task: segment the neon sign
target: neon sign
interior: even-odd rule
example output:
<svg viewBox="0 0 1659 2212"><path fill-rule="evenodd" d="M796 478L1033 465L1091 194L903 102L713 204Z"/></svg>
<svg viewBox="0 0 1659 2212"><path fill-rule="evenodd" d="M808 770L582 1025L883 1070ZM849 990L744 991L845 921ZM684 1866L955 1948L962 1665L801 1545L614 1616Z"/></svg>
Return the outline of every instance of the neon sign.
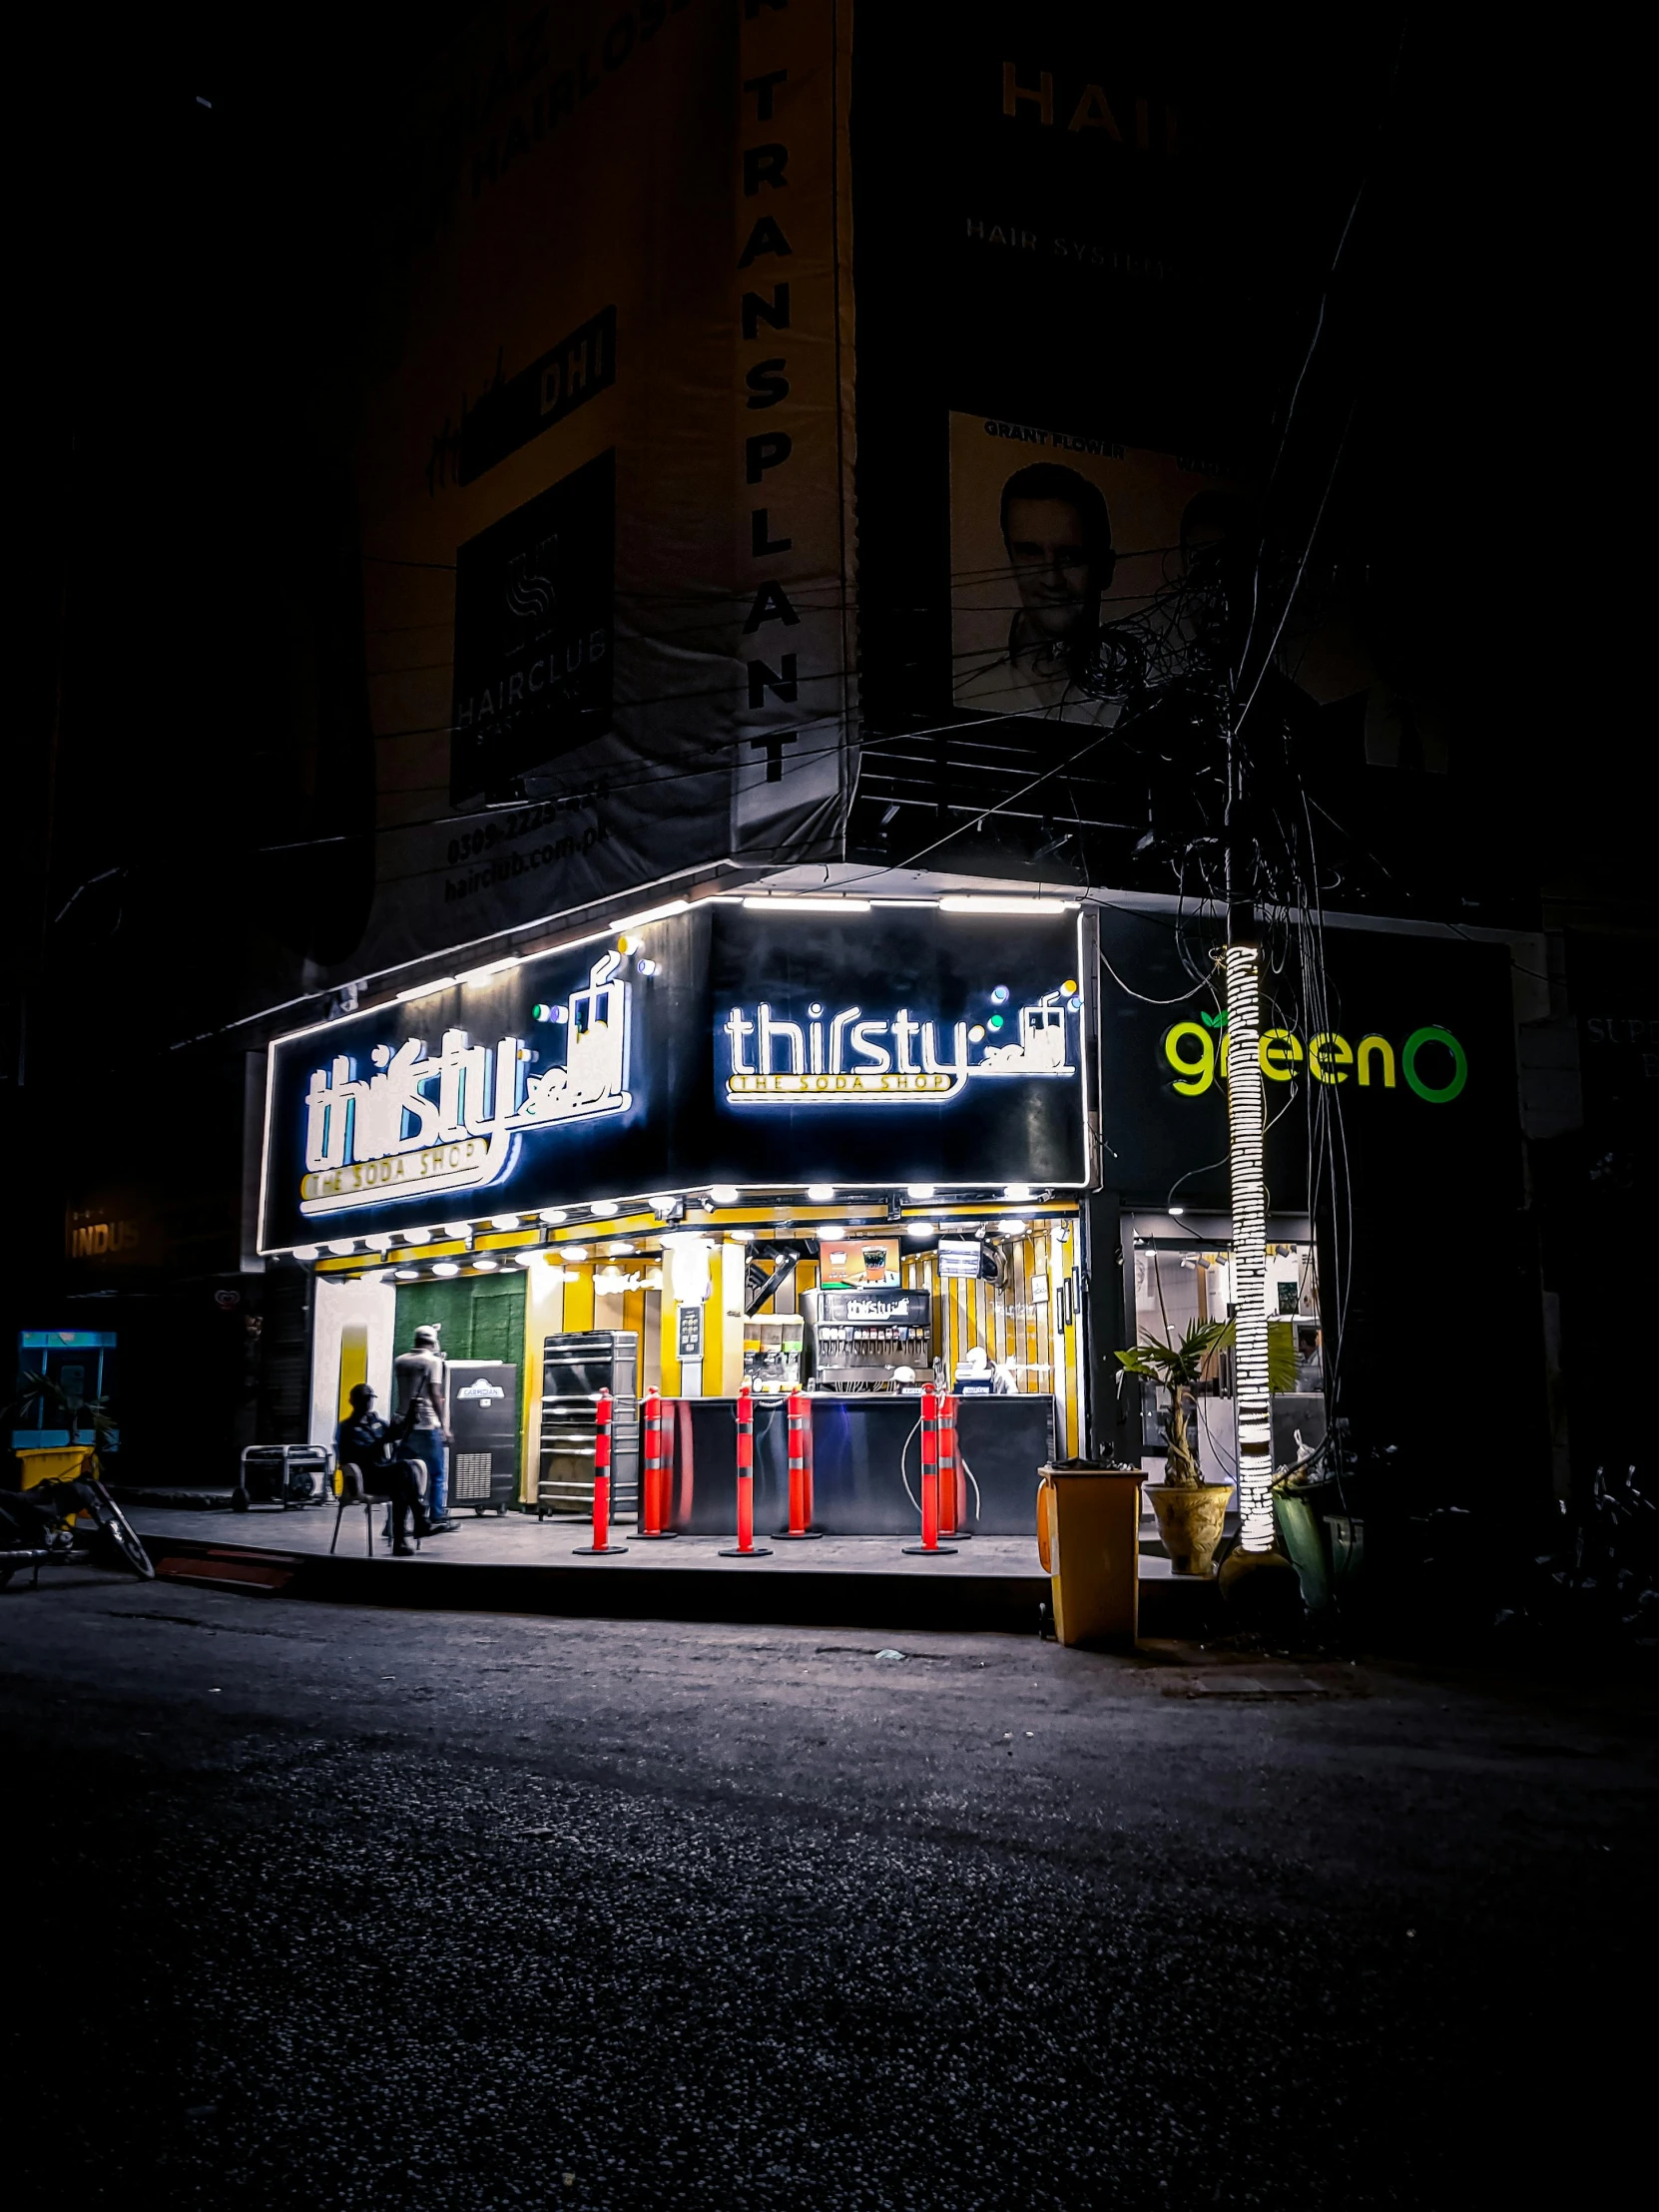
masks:
<svg viewBox="0 0 1659 2212"><path fill-rule="evenodd" d="M1257 1052L1262 1073L1269 1081L1290 1082L1305 1064L1315 1081L1332 1088L1348 1082L1352 1071L1360 1088L1395 1089L1398 1072L1415 1095L1429 1104L1449 1103L1460 1095L1468 1080L1468 1059L1457 1038L1441 1026L1429 1025L1412 1030L1396 1056L1393 1044L1377 1032L1361 1036L1357 1046L1334 1030L1313 1035L1306 1046L1293 1031L1281 1027L1262 1031ZM1219 1056L1211 1020L1177 1022L1164 1033L1163 1048L1166 1061L1175 1074L1174 1091L1187 1098L1201 1095L1219 1081L1227 1082L1230 1039L1223 1031ZM1420 1058L1426 1051L1431 1055L1426 1070Z"/></svg>
<svg viewBox="0 0 1659 2212"><path fill-rule="evenodd" d="M464 1028L446 1029L435 1059L419 1036L373 1045L369 1058L378 1072L359 1078L355 1059L342 1053L312 1071L304 1096L304 1168L299 1190L299 1211L310 1218L391 1201L487 1187L511 1173L524 1135L629 1111L631 998L620 952L612 950L593 963L587 986L571 992L554 1027L567 1039L563 1063L537 1069L541 1054L510 1033L491 1045L473 1042Z"/></svg>
<svg viewBox="0 0 1659 2212"><path fill-rule="evenodd" d="M1018 1009L1018 1041L984 1043L973 1058L969 1047L984 1031L962 1019L951 1024L917 1019L902 1006L889 1017L867 1016L857 1004L829 1012L821 1002L809 1005L805 1023L778 1017L767 1001L731 1008L721 1026L730 1054L724 1094L733 1105L939 1103L960 1096L975 1079L1064 1078L1076 1074L1061 991L1052 991ZM948 1027L948 1046L941 1051L938 1032Z"/></svg>

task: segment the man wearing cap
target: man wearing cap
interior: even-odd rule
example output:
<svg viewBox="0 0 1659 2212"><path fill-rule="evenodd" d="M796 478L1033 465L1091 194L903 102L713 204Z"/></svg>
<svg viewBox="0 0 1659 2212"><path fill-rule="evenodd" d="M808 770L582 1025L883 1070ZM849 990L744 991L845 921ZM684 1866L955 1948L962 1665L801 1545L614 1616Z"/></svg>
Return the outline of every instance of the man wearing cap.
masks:
<svg viewBox="0 0 1659 2212"><path fill-rule="evenodd" d="M447 1451L446 1365L439 1352L437 1327L423 1324L414 1330L412 1350L396 1357L393 1367L400 1450L424 1463L429 1475L427 1503L432 1533L450 1532L456 1525L447 1515Z"/></svg>
<svg viewBox="0 0 1659 2212"><path fill-rule="evenodd" d="M374 1412L375 1392L365 1383L357 1383L349 1391L350 1412L336 1430L336 1453L339 1466L357 1466L367 1495L386 1498L391 1503L394 1556L412 1556L414 1548L407 1535L412 1516L415 1535L422 1538L431 1532L418 1470L407 1448L398 1456L389 1425Z"/></svg>

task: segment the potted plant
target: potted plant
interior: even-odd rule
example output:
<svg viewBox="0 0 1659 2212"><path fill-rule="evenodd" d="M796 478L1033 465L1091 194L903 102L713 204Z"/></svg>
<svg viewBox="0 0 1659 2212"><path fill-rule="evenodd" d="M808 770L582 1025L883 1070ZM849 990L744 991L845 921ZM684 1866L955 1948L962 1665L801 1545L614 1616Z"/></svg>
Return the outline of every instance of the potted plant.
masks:
<svg viewBox="0 0 1659 2212"><path fill-rule="evenodd" d="M1233 1484L1203 1480L1188 1413L1208 1356L1232 1341L1232 1322L1194 1321L1176 1345L1149 1336L1136 1346L1115 1355L1122 1369L1162 1386L1169 1399L1165 1420L1167 1451L1164 1482L1146 1486L1173 1569L1178 1574L1210 1574Z"/></svg>

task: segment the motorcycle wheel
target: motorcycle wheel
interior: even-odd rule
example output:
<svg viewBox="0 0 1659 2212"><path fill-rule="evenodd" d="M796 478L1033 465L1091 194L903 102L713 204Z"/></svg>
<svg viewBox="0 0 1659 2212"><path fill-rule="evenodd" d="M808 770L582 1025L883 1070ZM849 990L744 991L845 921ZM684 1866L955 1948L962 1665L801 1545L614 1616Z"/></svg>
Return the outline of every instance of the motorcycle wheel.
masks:
<svg viewBox="0 0 1659 2212"><path fill-rule="evenodd" d="M155 1579L156 1569L141 1540L117 1507L112 1504L110 1510L112 1518L102 1531L105 1541L116 1562L143 1579Z"/></svg>

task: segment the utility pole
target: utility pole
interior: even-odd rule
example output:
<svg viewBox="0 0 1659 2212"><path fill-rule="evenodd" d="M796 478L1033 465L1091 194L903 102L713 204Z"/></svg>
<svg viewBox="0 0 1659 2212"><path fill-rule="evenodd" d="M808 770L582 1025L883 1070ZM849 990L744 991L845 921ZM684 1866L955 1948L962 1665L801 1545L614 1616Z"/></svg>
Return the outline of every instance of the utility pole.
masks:
<svg viewBox="0 0 1659 2212"><path fill-rule="evenodd" d="M1271 1485L1273 1461L1266 1276L1265 1088L1260 1063L1261 1011L1260 949L1252 888L1254 852L1249 830L1248 779L1234 698L1227 701L1227 798L1224 828L1227 936L1225 955L1230 1183L1235 1303L1234 1360L1235 1446L1239 1488L1240 1549L1263 1553L1274 1547L1275 1527Z"/></svg>

